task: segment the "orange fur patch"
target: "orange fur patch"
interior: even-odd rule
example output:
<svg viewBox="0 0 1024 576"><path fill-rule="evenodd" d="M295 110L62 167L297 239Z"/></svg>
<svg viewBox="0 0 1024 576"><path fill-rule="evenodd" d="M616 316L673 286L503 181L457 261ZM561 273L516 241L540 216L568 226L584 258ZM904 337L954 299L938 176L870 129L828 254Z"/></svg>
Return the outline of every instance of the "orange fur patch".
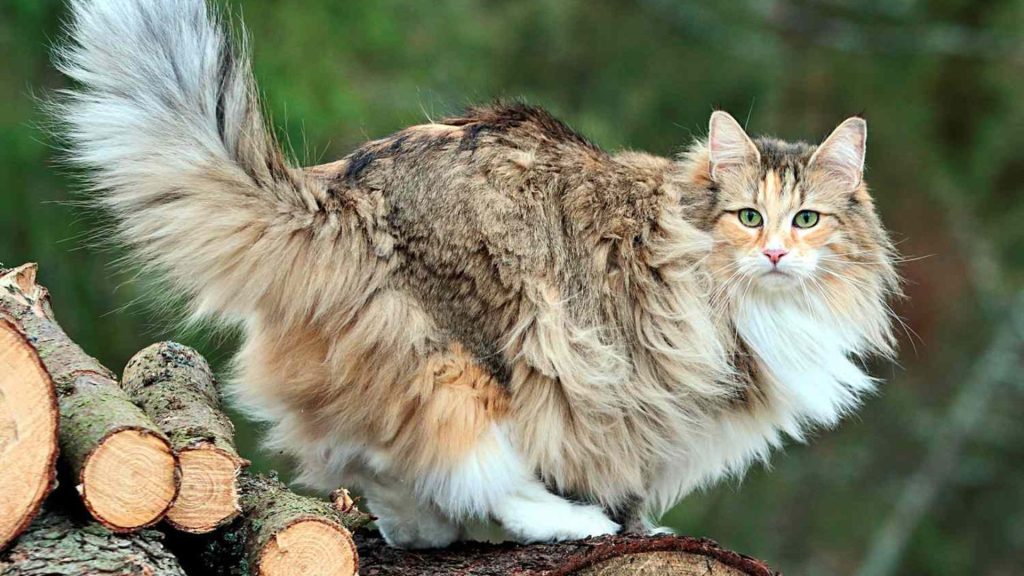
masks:
<svg viewBox="0 0 1024 576"><path fill-rule="evenodd" d="M505 390L456 342L448 351L430 356L421 372L418 386L422 403L406 423L401 435L400 442L413 442L419 446L413 451L422 465L455 464L475 447L494 423L507 415L510 401Z"/></svg>
<svg viewBox="0 0 1024 576"><path fill-rule="evenodd" d="M243 369L238 379L246 383L246 393L262 397L265 402L281 404L288 413L302 415L286 427L288 436L309 445L328 436L358 442L390 455L393 461L412 479L426 470L449 469L457 465L485 439L493 424L505 417L510 406L507 391L457 342L446 350L427 354L424 350L423 327L416 324L422 311L402 301L379 296L344 333L328 335L307 325L279 335L266 328L248 341L238 360Z"/></svg>

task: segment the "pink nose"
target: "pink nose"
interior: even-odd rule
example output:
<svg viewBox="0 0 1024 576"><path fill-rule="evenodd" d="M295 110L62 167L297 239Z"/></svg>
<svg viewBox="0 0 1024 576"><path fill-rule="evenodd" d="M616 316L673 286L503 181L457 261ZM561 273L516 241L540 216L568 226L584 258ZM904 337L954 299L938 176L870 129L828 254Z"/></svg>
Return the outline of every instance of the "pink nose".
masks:
<svg viewBox="0 0 1024 576"><path fill-rule="evenodd" d="M766 249L762 251L764 255L769 258L773 265L777 265L782 258L784 256L789 252L784 249L772 249Z"/></svg>

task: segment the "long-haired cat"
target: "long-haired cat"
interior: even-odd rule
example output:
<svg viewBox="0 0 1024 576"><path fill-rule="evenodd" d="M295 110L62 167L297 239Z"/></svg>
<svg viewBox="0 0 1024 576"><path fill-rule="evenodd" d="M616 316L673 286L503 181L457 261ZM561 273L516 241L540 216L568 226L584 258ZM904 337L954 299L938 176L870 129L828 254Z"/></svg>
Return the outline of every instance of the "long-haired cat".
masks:
<svg viewBox="0 0 1024 576"><path fill-rule="evenodd" d="M195 312L239 324L245 335L232 384L234 398L272 426L269 443L296 459L304 481L324 489L351 484L364 492L388 542L402 547L433 547L485 534L529 543L651 528L649 521L690 492L765 459L787 437L802 439L808 427L833 425L876 385L858 364L863 357L893 352L888 296L898 290L892 247L863 181L867 123L850 117L819 146L750 137L725 111L711 114L709 135L676 159L604 151L541 109L519 104L482 107L370 142L335 163L303 169L287 163L263 117L247 51L203 0L71 0L70 42L58 52L58 67L76 82L57 109L74 163L90 170L96 199L114 214L120 234L144 267L163 274L193 301Z"/></svg>

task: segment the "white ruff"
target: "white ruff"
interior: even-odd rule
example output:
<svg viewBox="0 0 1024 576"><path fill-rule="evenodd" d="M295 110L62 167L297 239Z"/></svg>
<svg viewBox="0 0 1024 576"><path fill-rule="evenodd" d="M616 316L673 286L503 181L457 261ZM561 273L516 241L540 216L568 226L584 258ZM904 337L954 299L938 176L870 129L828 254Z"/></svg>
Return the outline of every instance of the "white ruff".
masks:
<svg viewBox="0 0 1024 576"><path fill-rule="evenodd" d="M765 404L748 410L725 410L716 416L691 438L687 439L678 458L667 464L652 484L648 511L655 516L661 515L695 489L708 486L724 477L742 475L752 462L767 460L771 450L781 446L784 434L803 442L807 430L816 426L833 426L856 406L863 395L874 390L876 384L853 360L869 346L852 320L838 317L829 311L826 305L812 297L795 299L792 294L770 293L765 295L749 296L740 304L734 318L737 331L771 377L759 380Z"/></svg>
<svg viewBox="0 0 1024 576"><path fill-rule="evenodd" d="M772 380L766 390L770 407L782 420L775 425L798 439L802 437L801 428L807 425L834 426L841 417L857 406L862 395L875 389L875 381L864 373L853 359L867 347L865 339L851 319L839 317L832 313L824 303L812 296L796 299L790 293L748 297L741 302L735 318L736 327L741 337L770 373Z"/></svg>

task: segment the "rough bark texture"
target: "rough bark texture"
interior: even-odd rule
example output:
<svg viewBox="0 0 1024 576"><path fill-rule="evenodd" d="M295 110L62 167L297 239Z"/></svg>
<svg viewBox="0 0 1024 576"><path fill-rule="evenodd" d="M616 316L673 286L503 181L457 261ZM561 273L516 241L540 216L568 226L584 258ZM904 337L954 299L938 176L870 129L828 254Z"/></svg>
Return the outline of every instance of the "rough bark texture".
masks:
<svg viewBox="0 0 1024 576"><path fill-rule="evenodd" d="M75 520L58 511L45 508L10 551L0 557L0 576L103 576L185 576L177 560L163 545L163 535L156 531L146 530L133 534L120 535L108 530L96 522Z"/></svg>
<svg viewBox="0 0 1024 576"><path fill-rule="evenodd" d="M735 575L768 576L778 574L759 561L721 548L712 540L673 536L646 537L619 535L566 543L523 545L505 544L496 545L465 543L443 550L421 551L403 551L388 547L379 535L363 533L355 536L363 567L362 576L419 576L428 574L439 576L496 576L500 575L539 576L584 575L588 576L677 575L731 576Z"/></svg>
<svg viewBox="0 0 1024 576"><path fill-rule="evenodd" d="M66 335L54 318L47 290L36 283L36 265L27 264L14 269L0 271L0 315L27 336L51 376L56 387L60 414L60 451L78 485L83 499L92 514L112 530L129 530L157 522L169 506L177 490L177 478L174 460L169 443L152 421L137 407L117 385L112 373L87 354ZM138 470L140 474L147 475L147 484L126 495L121 477L107 486L103 485L106 472L132 473L131 466L145 466L158 465L161 470ZM150 500L145 517L125 523L116 509L126 503L118 495L128 496L130 503L139 498ZM90 461L101 455L118 464L109 468L101 465L90 470ZM129 433L116 440L117 449L101 451L104 445L123 433Z"/></svg>
<svg viewBox="0 0 1024 576"><path fill-rule="evenodd" d="M330 502L298 495L290 491L276 478L244 473L238 478L241 492L242 513L233 523L216 532L204 536L180 535L174 537L173 546L176 550L187 551L186 569L191 573L202 573L217 576L246 576L260 574L260 561L271 545L280 540L284 531L304 521L314 520L333 526L345 537L371 521L372 517L354 508L343 514ZM331 558L323 557L318 560L326 564L333 562Z"/></svg>
<svg viewBox="0 0 1024 576"><path fill-rule="evenodd" d="M0 551L24 530L36 515L43 501L56 482L55 466L58 452L58 410L52 380L28 339L16 326L3 318L0 313L0 464Z"/></svg>
<svg viewBox="0 0 1024 576"><path fill-rule="evenodd" d="M231 454L241 462L234 445L234 427L230 420L221 410L221 402L215 379L205 359L195 349L173 342L160 342L143 349L130 360L125 368L121 385L137 405L141 406L170 440L174 449L180 451L206 443Z"/></svg>
<svg viewBox="0 0 1024 576"><path fill-rule="evenodd" d="M161 342L150 346L139 352L128 362L120 385L137 405L141 406L170 440L173 448L178 452L182 475L180 494L167 514L167 521L177 529L197 533L208 532L231 521L240 512L237 484L238 471L249 463L238 456L234 443L234 428L230 420L221 410L221 402L215 379L205 359L193 349L173 342Z"/></svg>

